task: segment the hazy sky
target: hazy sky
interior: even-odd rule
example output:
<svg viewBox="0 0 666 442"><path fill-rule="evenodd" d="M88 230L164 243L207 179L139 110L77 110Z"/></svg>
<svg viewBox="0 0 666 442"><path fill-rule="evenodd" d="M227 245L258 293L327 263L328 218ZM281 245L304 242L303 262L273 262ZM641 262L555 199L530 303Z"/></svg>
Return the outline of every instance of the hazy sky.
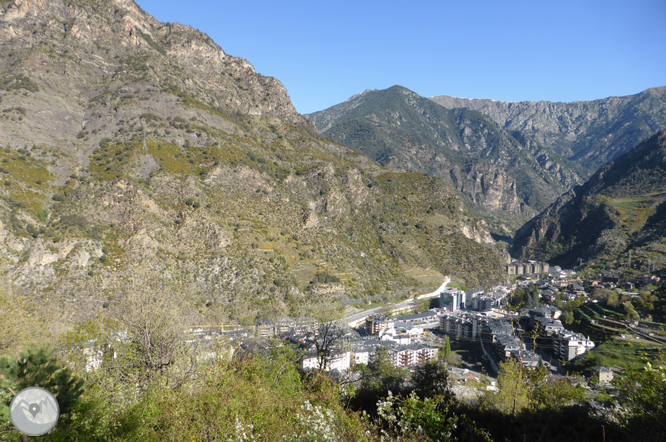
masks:
<svg viewBox="0 0 666 442"><path fill-rule="evenodd" d="M136 0L141 7L160 21L186 24L207 33L228 54L247 59L259 73L277 78L285 85L296 108L302 114L327 108L367 89L382 89L399 84L423 96L446 95L507 101L577 101L633 94L651 87L666 86L666 0L631 0L485 1L466 0L446 1L339 0L335 1L191 0Z"/></svg>

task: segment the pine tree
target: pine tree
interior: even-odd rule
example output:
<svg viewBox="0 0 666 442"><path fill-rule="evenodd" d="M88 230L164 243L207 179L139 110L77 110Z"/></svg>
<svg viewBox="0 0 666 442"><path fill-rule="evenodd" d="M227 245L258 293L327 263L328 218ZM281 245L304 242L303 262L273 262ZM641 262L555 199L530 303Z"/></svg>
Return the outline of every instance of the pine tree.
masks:
<svg viewBox="0 0 666 442"><path fill-rule="evenodd" d="M54 395L58 402L61 416L66 415L73 409L84 390L84 381L76 376L55 357L54 350L50 348L32 346L21 353L19 357L15 359L4 357L0 360L0 380L4 389L11 389L16 393L25 388L37 386L46 389Z"/></svg>

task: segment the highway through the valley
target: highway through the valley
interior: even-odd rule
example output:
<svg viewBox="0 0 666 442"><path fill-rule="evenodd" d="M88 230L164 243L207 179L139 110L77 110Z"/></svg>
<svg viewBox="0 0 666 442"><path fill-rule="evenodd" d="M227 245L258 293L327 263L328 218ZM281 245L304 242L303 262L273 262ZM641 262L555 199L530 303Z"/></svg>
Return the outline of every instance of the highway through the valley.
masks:
<svg viewBox="0 0 666 442"><path fill-rule="evenodd" d="M447 276L441 286L433 292L418 296L413 299L409 299L392 305L388 304L383 306L373 308L348 316L343 320L351 327L355 327L368 317L385 311L389 308L394 311L406 311L410 309L416 308L416 300L430 298L438 296L445 290L447 285L451 279Z"/></svg>

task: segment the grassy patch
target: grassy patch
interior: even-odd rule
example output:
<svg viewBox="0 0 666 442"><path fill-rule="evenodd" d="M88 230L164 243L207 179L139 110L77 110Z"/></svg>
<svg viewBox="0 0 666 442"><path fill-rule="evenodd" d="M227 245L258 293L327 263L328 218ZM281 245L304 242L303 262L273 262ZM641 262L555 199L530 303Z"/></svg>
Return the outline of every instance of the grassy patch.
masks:
<svg viewBox="0 0 666 442"><path fill-rule="evenodd" d="M620 218L623 228L627 231L631 232L643 226L649 217L655 213L655 207L664 200L666 196L666 192L661 191L625 198L609 199L608 203L620 212Z"/></svg>
<svg viewBox="0 0 666 442"><path fill-rule="evenodd" d="M36 83L28 77L21 74L14 76L4 76L0 77L0 89L3 89L7 91L19 89L24 89L28 90L32 92L37 92L39 89Z"/></svg>
<svg viewBox="0 0 666 442"><path fill-rule="evenodd" d="M131 161L134 150L138 148L138 143L129 144L121 143L117 144L105 143L104 146L95 150L90 162L90 171L91 175L101 180L109 181L113 181L125 176L128 165Z"/></svg>
<svg viewBox="0 0 666 442"><path fill-rule="evenodd" d="M165 56L166 56L166 50L160 45L151 38L150 35L143 33L140 29L136 28L137 34L149 44L149 46L150 46L161 54Z"/></svg>
<svg viewBox="0 0 666 442"><path fill-rule="evenodd" d="M467 286L461 283L453 282L451 282L447 284L447 288L455 288L461 290L468 290Z"/></svg>
<svg viewBox="0 0 666 442"><path fill-rule="evenodd" d="M596 366L611 367L617 367L624 370L628 369L637 370L641 369L649 362L653 361L657 351L661 347L654 345L647 345L629 342L619 338L615 338L605 342L598 347L588 353L579 361L570 366L577 371L582 371Z"/></svg>
<svg viewBox="0 0 666 442"><path fill-rule="evenodd" d="M35 160L28 156L0 150L0 177L3 187L9 195L10 200L23 209L27 211L33 216L39 219L39 214L43 212L44 206L47 201L46 191L50 188L48 182L54 177L39 161Z"/></svg>

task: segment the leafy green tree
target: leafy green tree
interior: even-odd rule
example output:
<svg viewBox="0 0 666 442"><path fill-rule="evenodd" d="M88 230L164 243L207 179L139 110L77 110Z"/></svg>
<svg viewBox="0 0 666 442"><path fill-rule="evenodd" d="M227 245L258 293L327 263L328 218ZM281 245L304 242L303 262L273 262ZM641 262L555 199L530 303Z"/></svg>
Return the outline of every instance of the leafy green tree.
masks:
<svg viewBox="0 0 666 442"><path fill-rule="evenodd" d="M387 347L377 347L374 359L366 366L361 365L360 368L362 379L361 385L353 401L358 408L373 411L378 400L387 397L390 391L395 395L402 393L407 375L407 371L395 365L391 362Z"/></svg>
<svg viewBox="0 0 666 442"><path fill-rule="evenodd" d="M619 295L616 293L612 291L608 291L608 293L606 299L606 306L610 308L616 308L619 304Z"/></svg>
<svg viewBox="0 0 666 442"><path fill-rule="evenodd" d="M529 405L529 395L530 389L523 370L517 361L510 359L500 364L500 371L497 381L498 393L486 392L481 399L481 406L486 409L493 409L508 415L515 415Z"/></svg>
<svg viewBox="0 0 666 442"><path fill-rule="evenodd" d="M447 365L442 361L431 361L427 363L416 367L412 375L412 383L414 388L414 392L422 399L436 397L443 398L448 400L452 400L452 394L449 387L449 381Z"/></svg>
<svg viewBox="0 0 666 442"><path fill-rule="evenodd" d="M570 325L574 322L574 316L572 312L570 311L563 311L561 315L561 320L563 324Z"/></svg>
<svg viewBox="0 0 666 442"><path fill-rule="evenodd" d="M626 320L631 321L639 319L639 315L638 314L635 310L631 302L627 301L621 304L626 314Z"/></svg>
<svg viewBox="0 0 666 442"><path fill-rule="evenodd" d="M454 415L448 416L448 402L441 398L427 399L419 399L413 391L407 398L401 399L390 394L385 400L380 401L377 405L377 419L375 423L381 440L448 441L455 440L453 433L456 429L459 418Z"/></svg>
<svg viewBox="0 0 666 442"><path fill-rule="evenodd" d="M585 399L585 392L583 388L575 386L569 381L565 379L560 379L556 380L543 378L538 384L533 384L530 394L530 407L535 410L558 410L568 405L583 403Z"/></svg>
<svg viewBox="0 0 666 442"><path fill-rule="evenodd" d="M654 366L649 363L643 370L632 371L614 380L620 401L626 408L628 412L624 416L624 423L629 431L636 435L636 440L653 441L661 441L666 439L666 366ZM662 352L661 357L662 361L666 355Z"/></svg>
<svg viewBox="0 0 666 442"><path fill-rule="evenodd" d="M537 288L534 284L530 283L528 287L527 297L525 306L528 308L537 308L540 304L540 296Z"/></svg>
<svg viewBox="0 0 666 442"><path fill-rule="evenodd" d="M511 360L500 364L500 374L497 380L499 392L495 394L488 392L482 398L481 404L483 409L493 409L507 415L516 416L522 412L534 412L560 410L566 406L584 402L584 389L574 386L569 380L563 379L557 380L547 377L547 371L541 359L536 369L530 370L521 367L517 361Z"/></svg>

